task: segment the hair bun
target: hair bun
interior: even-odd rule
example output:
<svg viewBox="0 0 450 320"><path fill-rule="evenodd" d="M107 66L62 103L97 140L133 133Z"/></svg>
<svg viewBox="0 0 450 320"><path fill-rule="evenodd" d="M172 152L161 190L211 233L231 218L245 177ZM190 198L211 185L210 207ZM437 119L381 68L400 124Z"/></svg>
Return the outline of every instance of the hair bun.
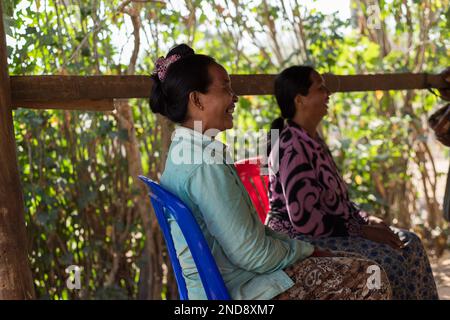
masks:
<svg viewBox="0 0 450 320"><path fill-rule="evenodd" d="M179 44L172 48L168 53L166 57L167 58L175 54L177 54L181 56L183 58L187 56L194 55L195 53L195 51L189 46L185 44Z"/></svg>
<svg viewBox="0 0 450 320"><path fill-rule="evenodd" d="M167 102L162 87L162 83L156 74L151 76L151 77L153 81L149 102L152 112L162 114L160 115L167 116Z"/></svg>

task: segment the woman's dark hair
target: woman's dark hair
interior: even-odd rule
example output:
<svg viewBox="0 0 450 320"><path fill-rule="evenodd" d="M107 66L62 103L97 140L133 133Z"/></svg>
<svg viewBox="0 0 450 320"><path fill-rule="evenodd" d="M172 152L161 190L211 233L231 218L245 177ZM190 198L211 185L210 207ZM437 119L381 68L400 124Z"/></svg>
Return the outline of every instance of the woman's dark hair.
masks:
<svg viewBox="0 0 450 320"><path fill-rule="evenodd" d="M310 77L315 68L308 66L293 66L284 70L276 77L274 87L275 96L281 112L281 117L276 118L271 124L271 130L279 130L279 134L284 127L285 119L292 119L295 115L296 110L294 98L299 94L304 96L308 95L309 89L313 85ZM267 155L269 155L271 150L271 135L269 130L267 142Z"/></svg>
<svg viewBox="0 0 450 320"><path fill-rule="evenodd" d="M296 109L294 99L299 94L305 96L307 95L312 84L310 76L315 69L309 66L293 66L284 70L276 77L274 86L275 96L281 111L281 116L272 122L271 129L275 129L282 130L284 126L284 119L291 119L294 117Z"/></svg>
<svg viewBox="0 0 450 320"><path fill-rule="evenodd" d="M209 75L208 67L216 62L213 58L205 55L195 54L194 50L185 44L180 44L171 49L167 55L166 58L176 54L182 57L168 66L165 76L162 82L156 73L152 75L153 82L151 95L149 100L151 109L154 113L158 113L177 123L181 123L186 119L189 96L190 92L197 91L205 94L212 81Z"/></svg>

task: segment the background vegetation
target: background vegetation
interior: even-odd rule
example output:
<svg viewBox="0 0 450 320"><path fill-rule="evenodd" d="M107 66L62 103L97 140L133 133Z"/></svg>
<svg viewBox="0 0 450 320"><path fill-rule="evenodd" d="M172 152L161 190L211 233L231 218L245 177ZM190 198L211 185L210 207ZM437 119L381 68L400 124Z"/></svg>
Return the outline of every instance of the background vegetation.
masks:
<svg viewBox="0 0 450 320"><path fill-rule="evenodd" d="M275 73L292 64L312 64L322 72L345 74L388 72L438 72L450 64L450 0L406 0L350 1L352 18L344 21L338 14L327 15L303 5L304 1L234 0L211 1L193 0L166 1L68 0L5 0L3 6L7 25L10 75L92 75L149 74L153 69L153 62L175 44L185 42L200 52L212 55L233 74ZM99 113L18 109L14 112L17 147L25 200L29 250L37 296L42 299L176 299L176 288L162 239L143 186L135 178L142 173L156 180L162 171L173 125L151 113L146 100L116 101L115 112ZM441 102L427 91L334 94L331 113L325 121L323 131L350 187L353 198L367 210L402 227L414 229L422 236L431 253L440 254L447 245L448 227L442 217L437 179L442 173L436 168L430 144L434 141L425 119ZM243 130L267 129L278 113L273 97L241 97L238 105L236 129ZM82 290L66 289L66 267L74 264L82 267Z"/></svg>

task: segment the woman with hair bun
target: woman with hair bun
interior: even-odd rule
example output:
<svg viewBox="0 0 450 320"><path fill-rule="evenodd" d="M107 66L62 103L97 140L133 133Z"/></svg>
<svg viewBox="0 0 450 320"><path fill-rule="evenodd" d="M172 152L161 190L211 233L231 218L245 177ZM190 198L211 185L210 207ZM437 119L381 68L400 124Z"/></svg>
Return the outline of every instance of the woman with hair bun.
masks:
<svg viewBox="0 0 450 320"><path fill-rule="evenodd" d="M230 77L224 68L209 56L197 54L187 45L181 44L170 50L165 58L159 58L152 76L154 83L150 99L150 105L153 112L159 113L179 124L173 136L164 171L160 180L162 186L179 197L192 211L206 239L230 294L233 299L390 299L390 287L384 271L380 268L380 287L372 289L367 286L369 274L365 272L375 262L357 257L340 256L336 253L319 250L307 242L290 239L286 236L272 231L261 223L249 197L233 165L226 161L231 158L227 153L226 146L214 139L216 133L233 128L233 113L238 99L231 88ZM189 250L179 228L174 223L171 228L176 251L182 267L190 299L206 299L200 278Z"/></svg>

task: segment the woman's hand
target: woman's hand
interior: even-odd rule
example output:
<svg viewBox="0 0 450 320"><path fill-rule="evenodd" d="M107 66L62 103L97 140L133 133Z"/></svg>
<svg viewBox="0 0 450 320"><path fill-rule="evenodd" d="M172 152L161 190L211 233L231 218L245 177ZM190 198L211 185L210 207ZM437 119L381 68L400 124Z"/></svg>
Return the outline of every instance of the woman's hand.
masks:
<svg viewBox="0 0 450 320"><path fill-rule="evenodd" d="M389 245L395 249L400 249L404 248L404 244L399 238L389 227L379 224L377 225L366 225L362 226L362 236L367 239L372 241Z"/></svg>
<svg viewBox="0 0 450 320"><path fill-rule="evenodd" d="M329 251L325 250L318 249L317 246L314 251L310 257L335 257L336 255Z"/></svg>
<svg viewBox="0 0 450 320"><path fill-rule="evenodd" d="M369 216L368 220L369 224L369 225L374 226L383 226L388 227L390 226L386 223L380 218L373 216Z"/></svg>

